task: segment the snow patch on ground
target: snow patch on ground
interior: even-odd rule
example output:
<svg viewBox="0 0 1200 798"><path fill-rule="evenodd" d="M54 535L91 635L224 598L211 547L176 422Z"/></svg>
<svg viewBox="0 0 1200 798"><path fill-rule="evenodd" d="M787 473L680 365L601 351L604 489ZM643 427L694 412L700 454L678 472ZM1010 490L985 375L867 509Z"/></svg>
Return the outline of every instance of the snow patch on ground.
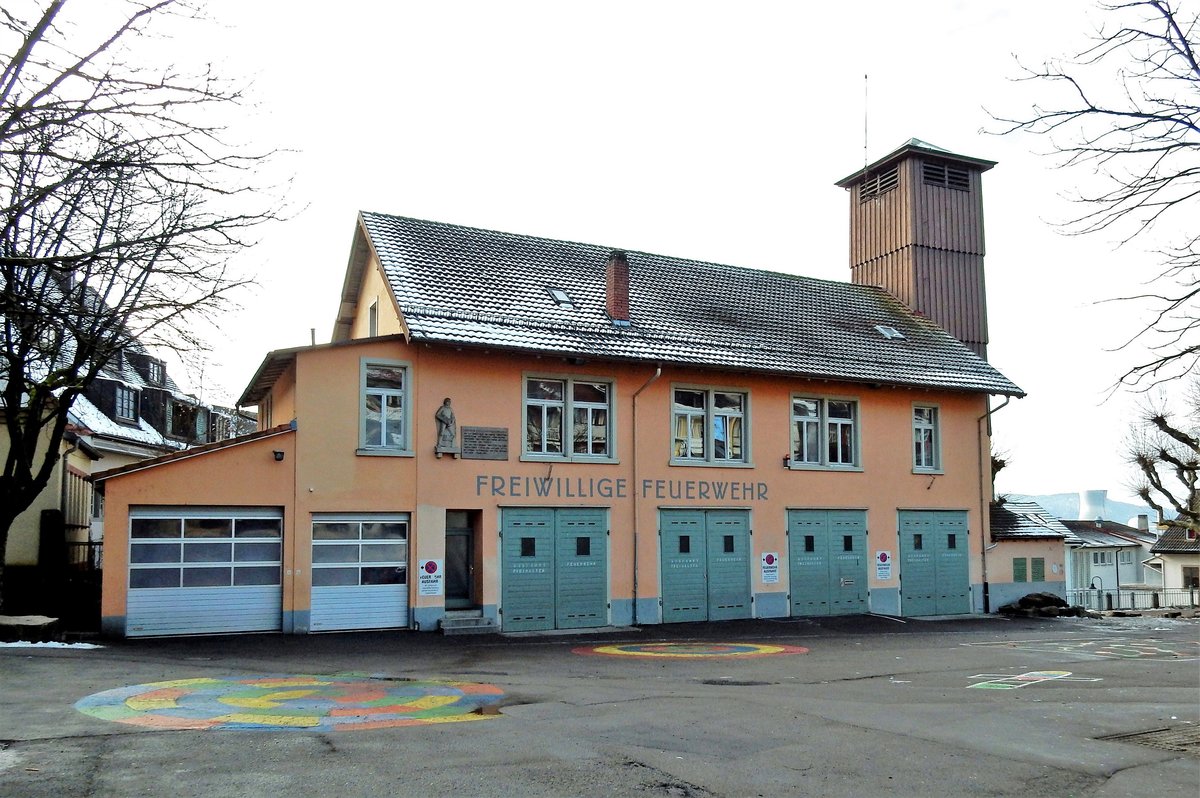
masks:
<svg viewBox="0 0 1200 798"><path fill-rule="evenodd" d="M19 641L15 642L0 642L0 648L44 648L67 649L98 649L104 647L100 645L87 643L38 642Z"/></svg>

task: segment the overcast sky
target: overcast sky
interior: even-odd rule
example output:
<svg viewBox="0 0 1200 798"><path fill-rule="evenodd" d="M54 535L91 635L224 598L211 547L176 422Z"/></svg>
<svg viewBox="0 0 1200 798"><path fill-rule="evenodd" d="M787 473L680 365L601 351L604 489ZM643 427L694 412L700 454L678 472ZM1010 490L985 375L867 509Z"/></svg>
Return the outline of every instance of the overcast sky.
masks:
<svg viewBox="0 0 1200 798"><path fill-rule="evenodd" d="M1017 57L1031 64L1079 50L1101 15L1094 3L1069 0L790 2L371 2L350 0L318 5L277 1L213 0L206 5L215 24L192 28L175 46L181 63L211 58L224 74L252 80L258 107L235 122L236 134L259 145L292 151L277 166L292 175L293 218L263 230L261 243L238 259L262 284L223 325L203 378L204 399L236 399L268 350L306 344L313 326L319 343L330 337L355 220L360 209L848 281L848 195L832 184L864 164L864 74L868 75L866 154L873 161L914 136L962 154L999 161L984 177L991 362L1030 394L995 416L995 445L1011 457L997 484L1001 492L1046 493L1108 488L1112 498L1129 498L1120 443L1131 415L1132 398L1104 398L1131 355L1113 352L1142 316L1137 306L1095 303L1134 291L1156 262L1138 246L1115 251L1107 237L1066 238L1052 227L1072 212L1061 195L1086 177L1035 153L1048 145L1034 138L989 136L989 111L1017 114L1049 96L1042 85L1015 82Z"/></svg>

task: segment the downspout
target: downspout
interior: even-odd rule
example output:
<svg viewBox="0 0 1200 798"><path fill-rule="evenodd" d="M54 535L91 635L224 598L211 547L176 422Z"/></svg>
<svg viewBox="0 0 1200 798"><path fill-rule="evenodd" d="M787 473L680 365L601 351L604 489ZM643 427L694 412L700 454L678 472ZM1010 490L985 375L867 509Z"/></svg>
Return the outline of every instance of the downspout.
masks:
<svg viewBox="0 0 1200 798"><path fill-rule="evenodd" d="M633 547L632 624L636 626L638 622L638 570L639 554L638 545L640 517L638 502L639 489L638 472L638 453L637 400L641 393L648 388L661 377L662 371L661 366L656 366L655 372L632 396L632 475Z"/></svg>
<svg viewBox="0 0 1200 798"><path fill-rule="evenodd" d="M990 444L991 428L991 416L1011 403L1012 396L1005 396L1004 401L996 408L990 408L977 419L977 442L981 467L981 485L980 502L981 536L988 514L988 504L993 497L994 484L992 478L990 452L986 467L983 466L984 462L983 442L984 432L982 425L985 419L987 420L987 433ZM983 592L983 609L985 614L990 614L990 599L987 564L987 541L981 539L981 561ZM990 398L985 398L985 402L990 404Z"/></svg>

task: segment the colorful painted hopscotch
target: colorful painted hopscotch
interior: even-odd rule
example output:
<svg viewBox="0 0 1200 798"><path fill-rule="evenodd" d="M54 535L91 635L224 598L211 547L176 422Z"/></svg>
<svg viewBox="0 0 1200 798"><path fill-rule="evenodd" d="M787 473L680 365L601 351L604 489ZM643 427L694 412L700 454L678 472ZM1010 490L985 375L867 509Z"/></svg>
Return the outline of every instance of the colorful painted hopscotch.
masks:
<svg viewBox="0 0 1200 798"><path fill-rule="evenodd" d="M983 681L968 685L968 689L1017 689L1046 682L1062 680L1078 682L1098 682L1100 678L1073 677L1070 671L1049 670L1028 672L1017 675L1003 674L978 674L968 678L975 679L986 679Z"/></svg>
<svg viewBox="0 0 1200 798"><path fill-rule="evenodd" d="M622 644L580 647L573 649L573 653L584 655L667 658L688 658L695 659L704 658L757 657L802 654L809 653L807 648L796 646L765 644L661 642L653 643Z"/></svg>
<svg viewBox="0 0 1200 798"><path fill-rule="evenodd" d="M186 679L136 685L108 690L85 697L75 704L76 710L95 718L157 729L182 730L297 730L318 732L373 729L479 720L488 717L479 710L502 699L505 693L495 685L472 682L386 679L354 674L326 676L296 675Z"/></svg>

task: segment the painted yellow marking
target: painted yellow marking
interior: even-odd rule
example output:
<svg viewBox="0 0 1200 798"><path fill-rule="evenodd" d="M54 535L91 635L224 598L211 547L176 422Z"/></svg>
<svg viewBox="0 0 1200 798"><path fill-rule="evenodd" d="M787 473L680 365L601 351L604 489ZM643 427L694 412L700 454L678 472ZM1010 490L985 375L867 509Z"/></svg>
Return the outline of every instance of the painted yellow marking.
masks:
<svg viewBox="0 0 1200 798"><path fill-rule="evenodd" d="M286 690L271 693L260 696L245 696L237 694L226 695L218 698L218 702L232 706L256 709L274 709L284 702L317 694L318 690Z"/></svg>

